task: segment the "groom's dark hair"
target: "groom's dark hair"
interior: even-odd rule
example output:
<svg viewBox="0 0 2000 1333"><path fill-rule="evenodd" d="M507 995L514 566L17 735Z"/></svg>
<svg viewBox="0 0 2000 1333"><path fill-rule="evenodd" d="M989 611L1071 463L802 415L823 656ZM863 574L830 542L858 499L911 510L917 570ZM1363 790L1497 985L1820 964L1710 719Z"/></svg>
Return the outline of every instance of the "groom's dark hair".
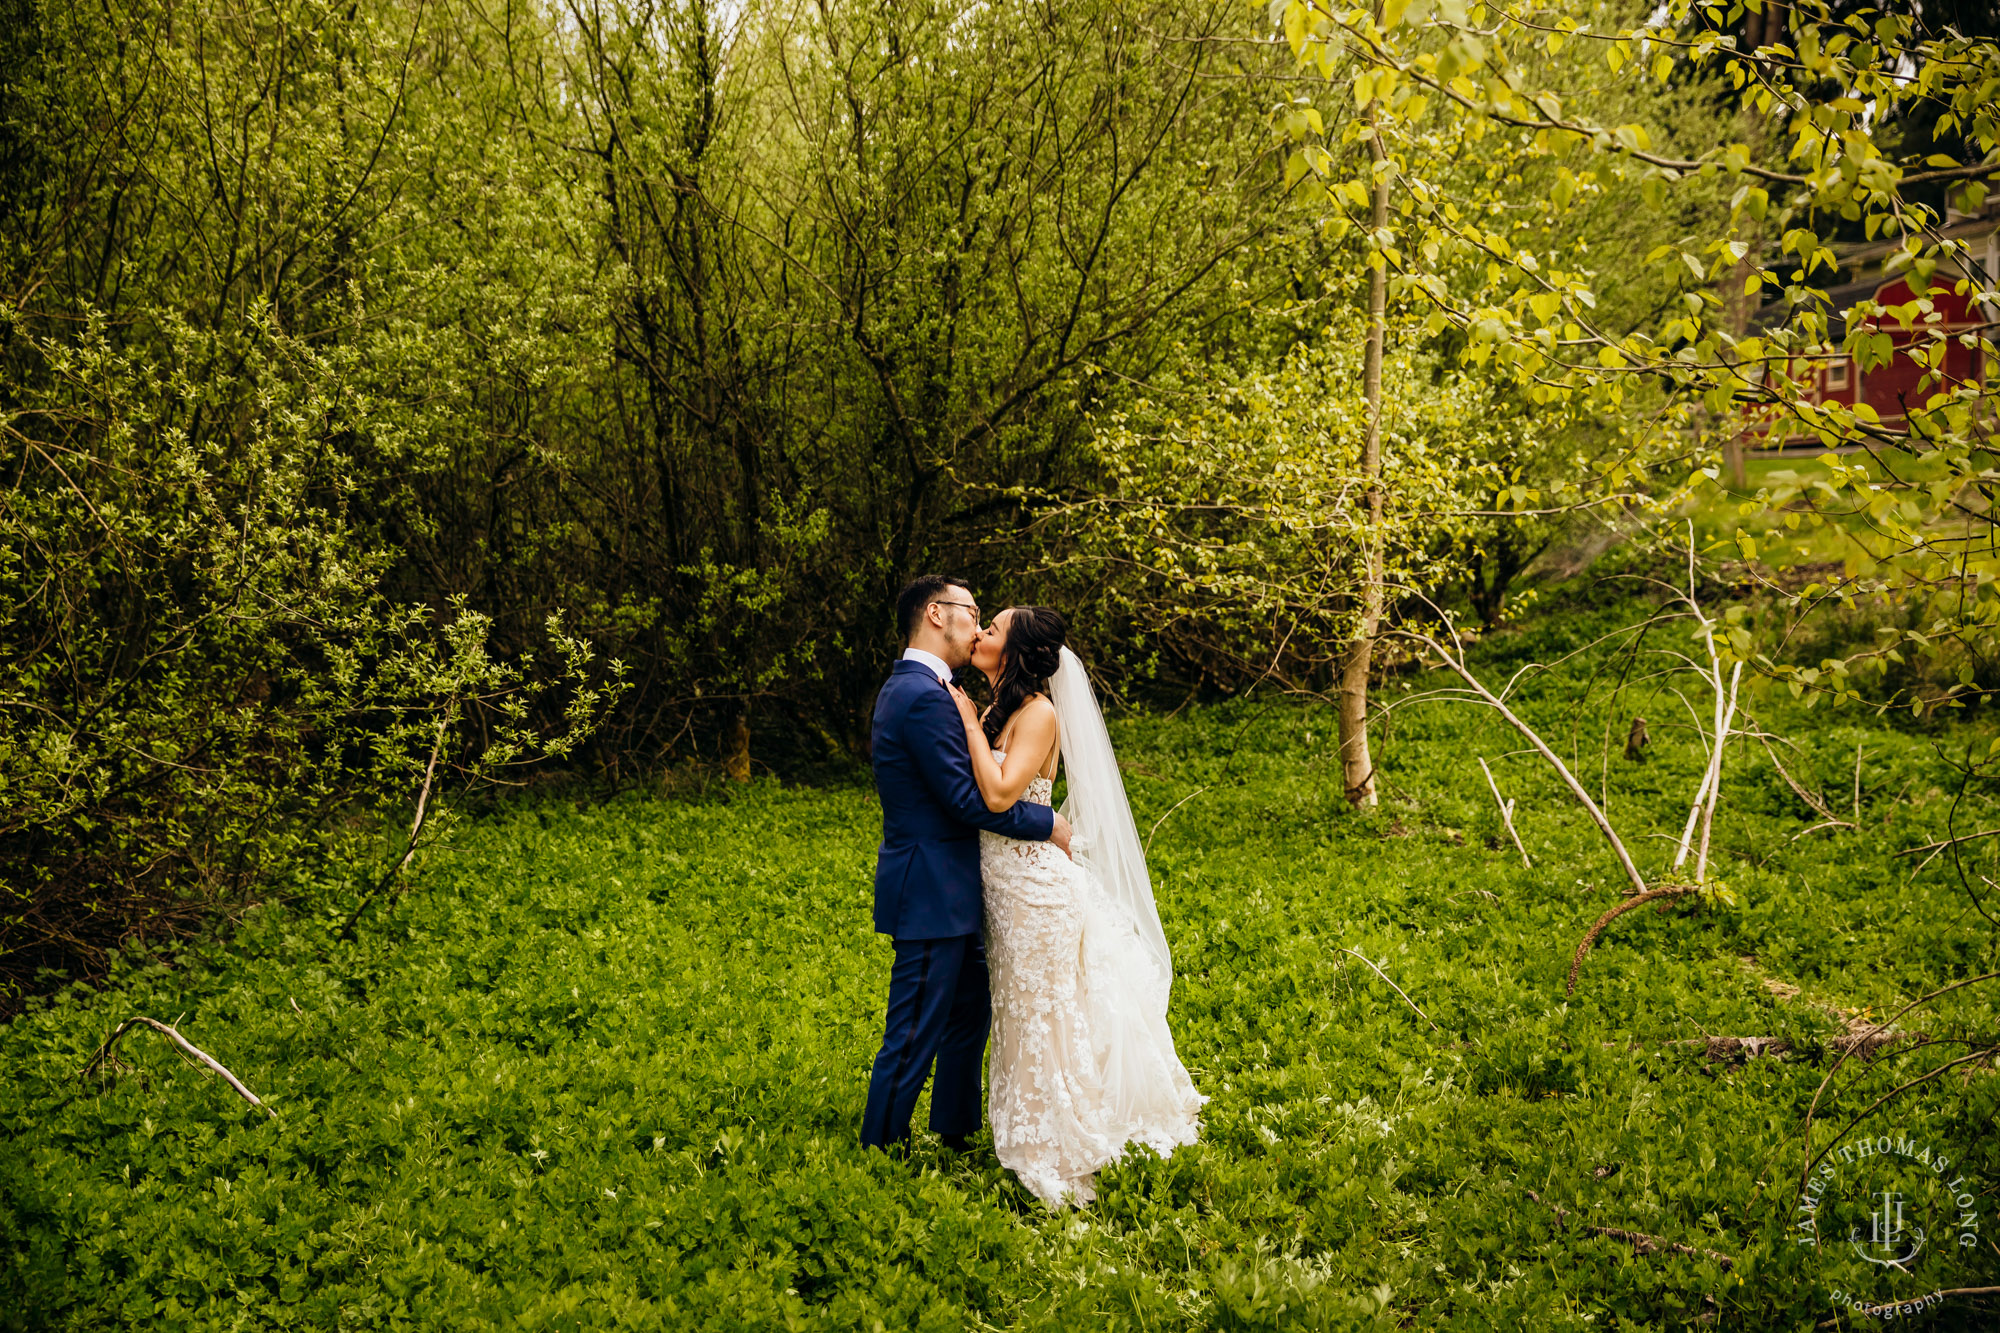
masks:
<svg viewBox="0 0 2000 1333"><path fill-rule="evenodd" d="M906 644L913 636L928 605L940 599L947 589L956 588L969 591L968 585L958 578L934 574L919 575L904 587L897 600L897 615L902 638Z"/></svg>

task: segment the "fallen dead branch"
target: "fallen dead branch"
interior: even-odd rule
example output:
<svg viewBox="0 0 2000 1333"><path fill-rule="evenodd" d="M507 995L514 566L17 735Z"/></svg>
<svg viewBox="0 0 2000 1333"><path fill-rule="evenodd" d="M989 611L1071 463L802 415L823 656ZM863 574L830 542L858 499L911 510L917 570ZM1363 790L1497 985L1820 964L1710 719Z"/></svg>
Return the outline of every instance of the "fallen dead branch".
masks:
<svg viewBox="0 0 2000 1333"><path fill-rule="evenodd" d="M1820 816L1822 822L1805 831L1810 832L1823 827L1855 827L1853 822L1836 817L1823 801L1810 793L1790 775L1778 758L1768 736L1762 733L1760 728L1757 734L1775 770L1794 794L1814 812Z"/></svg>
<svg viewBox="0 0 2000 1333"><path fill-rule="evenodd" d="M1648 902L1704 891L1714 815L1720 799L1723 763L1739 701L1742 661L1726 665L1714 631L1718 623L1707 616L1699 602L1693 534L1690 526L1687 589L1672 588L1673 597L1696 622L1707 653L1705 666L1674 652L1710 688L1714 698L1710 729L1703 728L1698 714L1694 724L1707 743L1707 758L1668 874L1680 872L1691 853L1695 854L1694 882L1648 886L1616 828L1554 749L1505 702L1513 681L1496 693L1468 668L1465 646L1448 616L1433 606L1453 646L1449 647L1430 634L1408 629L1385 631L1423 646L1464 682L1465 690L1436 691L1441 696L1471 697L1497 712L1554 770L1609 843L1631 887L1625 900L1599 917L1577 945L1566 980L1566 994L1573 995L1582 962L1612 920ZM1510 812L1482 759L1482 766L1510 833L1514 834ZM1720 901L1731 901L1719 884L1713 888Z"/></svg>
<svg viewBox="0 0 2000 1333"><path fill-rule="evenodd" d="M1781 1058L1793 1051L1793 1044L1789 1039L1765 1036L1736 1037L1730 1036L1678 1039L1668 1044L1674 1047L1702 1046L1705 1059L1731 1063L1760 1058Z"/></svg>
<svg viewBox="0 0 2000 1333"><path fill-rule="evenodd" d="M1581 964L1609 924L1620 916L1646 903L1667 898L1698 893L1701 886L1690 884L1668 884L1629 896L1601 915L1585 934L1574 953L1567 977L1566 994L1573 995Z"/></svg>
<svg viewBox="0 0 2000 1333"><path fill-rule="evenodd" d="M1851 1055L1865 1062L1887 1048L1906 1043L1928 1043L1928 1033L1869 1031L1846 1033L1817 1043L1797 1043L1788 1038L1769 1036L1722 1036L1681 1039L1668 1044L1677 1047L1702 1046L1707 1060L1734 1063L1759 1058L1781 1058L1817 1049L1843 1056Z"/></svg>
<svg viewBox="0 0 2000 1333"><path fill-rule="evenodd" d="M1423 644L1439 657L1467 686L1479 700L1496 711L1512 727L1551 765L1609 842L1636 895L1647 893L1647 887L1624 843L1602 810L1563 761L1544 740L1499 697L1474 675L1464 661L1462 650L1456 654L1430 635L1408 630L1398 630L1391 633Z"/></svg>
<svg viewBox="0 0 2000 1333"><path fill-rule="evenodd" d="M1397 993L1409 1007L1427 1022L1434 1030L1440 1030L1436 1024L1378 966L1361 954L1344 946L1335 946L1343 952L1349 953L1369 967Z"/></svg>
<svg viewBox="0 0 2000 1333"><path fill-rule="evenodd" d="M78 1079L86 1078L109 1059L114 1046L127 1031L139 1026L149 1027L165 1036L188 1055L220 1076L237 1093L252 1105L264 1111L268 1117L276 1118L275 1113L242 1083L229 1069L190 1042L172 1026L144 1016L135 1016L119 1024L78 1073Z"/></svg>
<svg viewBox="0 0 2000 1333"><path fill-rule="evenodd" d="M1735 1261L1733 1257L1713 1250L1691 1246L1651 1234L1624 1229L1591 1224L1585 1224L1584 1229L1591 1233L1605 1236L1629 1244L1640 1256L1668 1252L1714 1259L1725 1270L1733 1269ZM1570 1213L1561 1206L1547 1203L1533 1190L1526 1190L1527 1197L1554 1212L1559 1226L1566 1227Z"/></svg>

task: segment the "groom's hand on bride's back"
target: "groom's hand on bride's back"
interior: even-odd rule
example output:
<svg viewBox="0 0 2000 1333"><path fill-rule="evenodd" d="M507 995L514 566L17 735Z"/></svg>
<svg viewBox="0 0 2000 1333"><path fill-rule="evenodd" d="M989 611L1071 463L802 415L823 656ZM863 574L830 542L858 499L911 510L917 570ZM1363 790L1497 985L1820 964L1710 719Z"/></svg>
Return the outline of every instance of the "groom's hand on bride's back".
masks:
<svg viewBox="0 0 2000 1333"><path fill-rule="evenodd" d="M1053 815L1053 824L1048 841L1059 848L1065 855L1069 855L1072 831L1070 823L1059 813Z"/></svg>

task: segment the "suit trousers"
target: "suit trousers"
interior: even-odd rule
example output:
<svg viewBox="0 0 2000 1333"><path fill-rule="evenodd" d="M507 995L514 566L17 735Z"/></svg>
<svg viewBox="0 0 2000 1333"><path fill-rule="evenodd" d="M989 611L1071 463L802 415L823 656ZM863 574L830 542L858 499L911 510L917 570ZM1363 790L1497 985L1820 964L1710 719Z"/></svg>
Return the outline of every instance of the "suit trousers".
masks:
<svg viewBox="0 0 2000 1333"><path fill-rule="evenodd" d="M991 1017L987 963L982 936L972 934L946 938L895 941L883 1045L875 1058L861 1132L862 1145L883 1148L909 1140L911 1116L934 1061L936 1069L929 1121L931 1131L948 1136L968 1135L978 1130L982 1117L982 1065Z"/></svg>

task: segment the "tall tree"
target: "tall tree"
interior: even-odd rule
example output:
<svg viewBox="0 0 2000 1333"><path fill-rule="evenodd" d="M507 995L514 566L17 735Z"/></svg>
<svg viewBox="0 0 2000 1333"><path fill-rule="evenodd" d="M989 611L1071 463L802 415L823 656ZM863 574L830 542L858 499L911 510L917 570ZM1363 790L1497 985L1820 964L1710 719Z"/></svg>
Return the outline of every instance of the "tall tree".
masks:
<svg viewBox="0 0 2000 1333"><path fill-rule="evenodd" d="M1375 642L1383 610L1382 494L1381 481L1382 365L1386 336L1387 269L1382 256L1371 251L1368 256L1368 312L1363 377L1366 425L1360 461L1360 481L1364 493L1363 582L1358 623L1343 663L1338 713L1340 750L1346 799L1356 808L1373 807L1377 802L1374 768L1368 742L1367 719L1368 693ZM1368 152L1371 233L1380 234L1388 227L1390 182L1387 156L1375 118L1376 98L1370 96L1361 103Z"/></svg>

